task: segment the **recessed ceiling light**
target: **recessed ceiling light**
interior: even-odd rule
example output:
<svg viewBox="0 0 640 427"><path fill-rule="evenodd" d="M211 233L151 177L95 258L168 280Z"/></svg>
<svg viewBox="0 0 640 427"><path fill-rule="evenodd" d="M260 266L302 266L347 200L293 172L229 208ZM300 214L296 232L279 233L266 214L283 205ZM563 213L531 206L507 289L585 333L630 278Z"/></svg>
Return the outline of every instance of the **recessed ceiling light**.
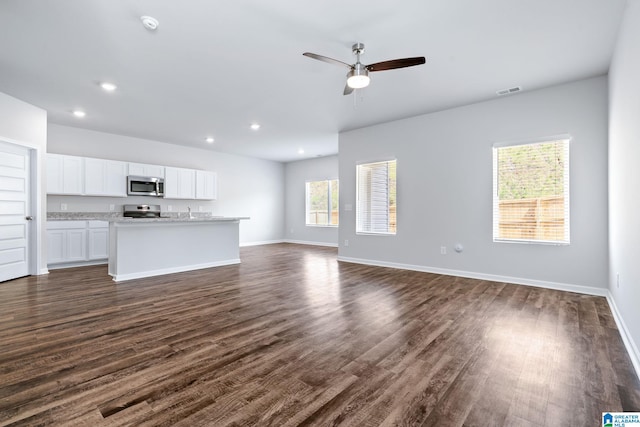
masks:
<svg viewBox="0 0 640 427"><path fill-rule="evenodd" d="M253 130L257 130L260 129L260 124L254 123L249 127Z"/></svg>
<svg viewBox="0 0 640 427"><path fill-rule="evenodd" d="M84 111L80 110L74 110L73 113L73 115L79 118L83 118L87 115L86 114Z"/></svg>
<svg viewBox="0 0 640 427"><path fill-rule="evenodd" d="M116 91L114 90L118 87L115 84L107 82L102 82L100 85L102 89L109 92Z"/></svg>
<svg viewBox="0 0 640 427"><path fill-rule="evenodd" d="M159 25L159 24L158 20L150 16L141 16L140 18L145 28L152 31L156 30Z"/></svg>
<svg viewBox="0 0 640 427"><path fill-rule="evenodd" d="M299 149L298 152L298 154L303 154L305 153L304 149Z"/></svg>
<svg viewBox="0 0 640 427"><path fill-rule="evenodd" d="M208 137L204 140L208 143L212 143L214 142L214 138L212 137Z"/></svg>

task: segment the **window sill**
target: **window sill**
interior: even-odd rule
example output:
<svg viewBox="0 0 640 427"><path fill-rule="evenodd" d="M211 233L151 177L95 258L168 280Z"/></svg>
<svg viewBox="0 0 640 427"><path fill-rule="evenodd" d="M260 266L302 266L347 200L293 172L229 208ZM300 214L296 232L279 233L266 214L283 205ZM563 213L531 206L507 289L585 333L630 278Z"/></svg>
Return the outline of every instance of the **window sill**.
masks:
<svg viewBox="0 0 640 427"><path fill-rule="evenodd" d="M504 243L527 244L540 245L555 246L569 246L571 242L557 241L531 240L518 239L493 239L493 243Z"/></svg>
<svg viewBox="0 0 640 427"><path fill-rule="evenodd" d="M338 228L338 225L330 225L312 224L305 224L306 227L323 228Z"/></svg>
<svg viewBox="0 0 640 427"><path fill-rule="evenodd" d="M361 235L380 236L396 236L397 233L393 233L377 232L356 232L356 235Z"/></svg>

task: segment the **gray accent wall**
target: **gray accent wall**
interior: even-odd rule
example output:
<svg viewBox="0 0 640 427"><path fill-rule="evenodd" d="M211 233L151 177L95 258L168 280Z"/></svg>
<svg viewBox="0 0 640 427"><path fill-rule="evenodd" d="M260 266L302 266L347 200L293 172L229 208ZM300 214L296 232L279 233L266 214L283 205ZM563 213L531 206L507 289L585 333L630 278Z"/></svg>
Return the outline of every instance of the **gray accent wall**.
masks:
<svg viewBox="0 0 640 427"><path fill-rule="evenodd" d="M284 220L284 163L217 152L209 150L189 147L65 126L50 124L48 134L48 152L52 153L206 170L217 172L218 186L218 197L217 201L159 199L139 196L123 198L72 196L48 196L49 211L58 212L62 203L67 204L67 211L94 212L107 212L112 204L116 211L122 211L122 204L155 203L160 204L165 212L170 204L175 212L186 212L188 206L195 211L213 212L214 215L248 217L252 219L240 221L240 241L242 245L282 241Z"/></svg>
<svg viewBox="0 0 640 427"><path fill-rule="evenodd" d="M607 140L607 77L597 77L585 80L499 98L485 102L341 133L339 139L340 204L339 257L344 260L511 281L604 294L608 285ZM570 174L571 244L564 246L534 244L494 243L492 237L492 146L496 143L521 141L570 133ZM358 235L355 231L356 164L386 159L397 158L397 236ZM455 253L454 246L459 243L465 248L461 253ZM441 255L441 246L446 248L447 255ZM346 205L352 205L353 211L345 210Z"/></svg>
<svg viewBox="0 0 640 427"><path fill-rule="evenodd" d="M285 178L286 186L285 193L286 205L285 240L298 243L315 244L333 246L338 246L338 227L305 226L305 185L307 181L329 180L338 178L338 156L328 156L313 159L287 163L285 169Z"/></svg>
<svg viewBox="0 0 640 427"><path fill-rule="evenodd" d="M609 75L609 223L610 235L609 258L610 266L609 289L623 323L620 328L627 347L631 349L632 357L636 370L640 374L640 295L640 125L640 42L640 0L628 1L625 17L620 32Z"/></svg>

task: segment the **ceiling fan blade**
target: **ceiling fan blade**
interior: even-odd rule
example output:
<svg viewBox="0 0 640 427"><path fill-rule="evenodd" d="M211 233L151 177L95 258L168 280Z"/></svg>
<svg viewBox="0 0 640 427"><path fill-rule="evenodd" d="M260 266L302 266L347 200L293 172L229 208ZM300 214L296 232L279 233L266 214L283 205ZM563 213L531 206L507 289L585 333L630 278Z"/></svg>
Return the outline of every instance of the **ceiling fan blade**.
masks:
<svg viewBox="0 0 640 427"><path fill-rule="evenodd" d="M345 63L341 61L324 56L308 52L303 53L303 55L307 57L328 63L343 66L345 66L352 69L352 65Z"/></svg>
<svg viewBox="0 0 640 427"><path fill-rule="evenodd" d="M349 86L348 87L348 83L346 86L345 84L345 88L343 94L344 95L348 95L350 94L355 90Z"/></svg>
<svg viewBox="0 0 640 427"><path fill-rule="evenodd" d="M366 66L367 69L372 72L377 71L382 71L413 66L425 64L425 57L414 57L410 58L405 58L386 61L376 63Z"/></svg>

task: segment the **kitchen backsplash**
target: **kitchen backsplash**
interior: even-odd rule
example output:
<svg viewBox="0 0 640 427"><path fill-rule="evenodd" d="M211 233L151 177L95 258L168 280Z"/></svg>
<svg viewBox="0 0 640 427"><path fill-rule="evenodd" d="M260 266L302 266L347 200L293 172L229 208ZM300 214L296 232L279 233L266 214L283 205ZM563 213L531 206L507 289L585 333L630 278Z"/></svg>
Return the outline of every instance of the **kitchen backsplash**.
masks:
<svg viewBox="0 0 640 427"><path fill-rule="evenodd" d="M163 213L173 213L188 212L189 206L193 213L201 212L215 214L216 201L167 199L141 196L131 196L124 198L108 197L75 196L47 195L47 212L100 212L104 213L113 212L117 214L122 214L124 204L159 204Z"/></svg>

